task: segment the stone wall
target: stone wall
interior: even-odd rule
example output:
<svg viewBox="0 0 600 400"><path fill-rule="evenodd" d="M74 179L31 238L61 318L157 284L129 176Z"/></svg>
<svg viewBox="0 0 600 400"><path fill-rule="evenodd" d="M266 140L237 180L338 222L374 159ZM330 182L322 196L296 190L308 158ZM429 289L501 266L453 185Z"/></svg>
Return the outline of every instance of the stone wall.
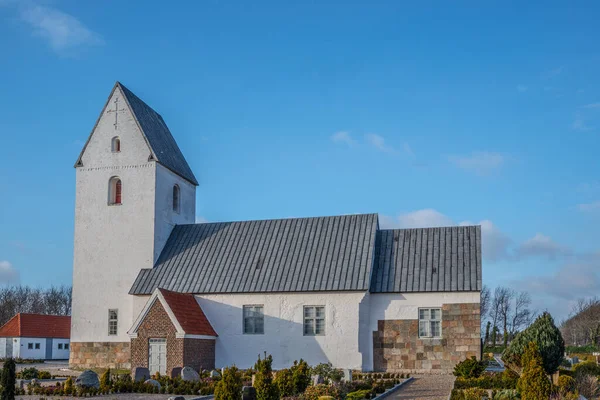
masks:
<svg viewBox="0 0 600 400"><path fill-rule="evenodd" d="M443 304L442 309L442 339L419 339L418 334L418 320L378 320L378 330L373 333L373 367L375 371L426 373L436 372L441 373L450 373L458 362L472 356L480 358L480 303L463 303L459 304Z"/></svg>
<svg viewBox="0 0 600 400"><path fill-rule="evenodd" d="M130 369L130 342L70 342L70 359L69 363L71 367L85 368L102 367L106 367L122 369Z"/></svg>
<svg viewBox="0 0 600 400"><path fill-rule="evenodd" d="M208 369L214 368L215 352L215 340L209 340L185 338L176 338L176 329L160 301L157 300L151 307L138 329L136 338L131 339L131 368L134 369L138 367L149 367L148 360L149 338L166 338L167 363L166 368L167 374L175 367L190 366L197 370L201 368Z"/></svg>

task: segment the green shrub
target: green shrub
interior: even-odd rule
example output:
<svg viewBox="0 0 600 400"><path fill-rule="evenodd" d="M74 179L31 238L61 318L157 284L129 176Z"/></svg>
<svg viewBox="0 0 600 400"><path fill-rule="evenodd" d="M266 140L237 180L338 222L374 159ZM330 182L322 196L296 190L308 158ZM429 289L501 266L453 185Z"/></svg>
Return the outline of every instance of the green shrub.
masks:
<svg viewBox="0 0 600 400"><path fill-rule="evenodd" d="M522 357L522 361L523 370L518 382L518 389L521 396L522 400L531 400L548 399L551 393L552 387L551 383L548 378L543 367L543 360L535 342L531 342L526 348Z"/></svg>
<svg viewBox="0 0 600 400"><path fill-rule="evenodd" d="M518 334L504 352L502 358L506 366L521 374L525 366L522 359L526 349L531 342L535 343L542 360L542 364L546 374L550 375L556 372L562 361L565 349L564 341L559 330L555 325L553 319L549 313L544 312L536 321L523 331Z"/></svg>
<svg viewBox="0 0 600 400"><path fill-rule="evenodd" d="M65 382L63 390L66 395L70 395L73 391L73 381L72 377L69 376Z"/></svg>
<svg viewBox="0 0 600 400"><path fill-rule="evenodd" d="M216 385L214 392L215 400L238 400L241 398L242 390L242 383L241 374L236 366L225 368L222 378Z"/></svg>
<svg viewBox="0 0 600 400"><path fill-rule="evenodd" d="M583 346L567 346L566 349L567 354L578 353L586 353L591 354L595 352L600 352L600 347L599 347L595 345L587 345Z"/></svg>
<svg viewBox="0 0 600 400"><path fill-rule="evenodd" d="M324 379L325 383L329 383L334 382L336 383L341 381L344 375L342 370L337 369L333 368L332 363L322 363L311 368L311 375L319 375Z"/></svg>
<svg viewBox="0 0 600 400"><path fill-rule="evenodd" d="M14 359L10 358L4 362L2 373L2 379L0 383L1 388L0 397L1 400L14 400L15 398L16 370L15 372L16 367Z"/></svg>
<svg viewBox="0 0 600 400"><path fill-rule="evenodd" d="M275 382L279 390L280 397L287 397L295 395L295 389L294 385L293 374L290 369L283 369L276 372Z"/></svg>
<svg viewBox="0 0 600 400"><path fill-rule="evenodd" d="M293 365L290 369L292 372L292 377L294 388L294 394L299 394L304 392L311 382L311 373L310 368L306 362L302 358L298 361L294 361Z"/></svg>
<svg viewBox="0 0 600 400"><path fill-rule="evenodd" d="M38 374L38 379L52 379L52 376L50 372L48 371L39 371Z"/></svg>
<svg viewBox="0 0 600 400"><path fill-rule="evenodd" d="M333 400L335 399L331 396L321 396L317 399L320 400Z"/></svg>
<svg viewBox="0 0 600 400"><path fill-rule="evenodd" d="M260 354L254 368L256 372L254 387L256 388L257 396L257 400L279 400L278 386L273 383L272 362L272 356L265 353L264 359L260 359Z"/></svg>
<svg viewBox="0 0 600 400"><path fill-rule="evenodd" d="M18 378L23 379L29 380L34 379L38 379L39 377L39 373L38 369L34 367L29 367L31 368L25 368L18 373Z"/></svg>
<svg viewBox="0 0 600 400"><path fill-rule="evenodd" d="M318 385L308 386L305 391L303 395L304 400L318 400L322 396L330 396L335 399L339 399L341 398L338 386L319 384Z"/></svg>
<svg viewBox="0 0 600 400"><path fill-rule="evenodd" d="M346 397L346 400L359 400L366 399L367 397L371 392L371 390L366 389L364 390L360 390L353 392L348 393Z"/></svg>
<svg viewBox="0 0 600 400"><path fill-rule="evenodd" d="M474 356L470 358L458 363L454 368L453 374L458 377L469 378L476 378L480 376L486 369L487 363L482 361L478 361Z"/></svg>
<svg viewBox="0 0 600 400"><path fill-rule="evenodd" d="M503 373L489 372L485 373L477 378L463 378L459 377L455 379L454 388L457 389L464 389L476 387L484 389L515 389L517 385L518 375L509 370L505 370Z"/></svg>
<svg viewBox="0 0 600 400"><path fill-rule="evenodd" d="M581 363L575 364L572 369L576 379L579 376L583 375L600 376L600 366L594 362L590 361L586 361Z"/></svg>
<svg viewBox="0 0 600 400"><path fill-rule="evenodd" d="M564 376L559 376L557 384L557 386L559 393L563 396L567 395L569 393L574 391L576 383L575 379L569 376L563 375Z"/></svg>
<svg viewBox="0 0 600 400"><path fill-rule="evenodd" d="M487 397L487 391L483 389L477 388L471 388L467 389L453 389L451 393L450 400L480 400L485 397Z"/></svg>
<svg viewBox="0 0 600 400"><path fill-rule="evenodd" d="M111 375L110 368L108 368L102 375L100 379L100 392L106 394L110 393L111 385Z"/></svg>
<svg viewBox="0 0 600 400"><path fill-rule="evenodd" d="M493 394L492 399L495 400L516 400L520 399L520 398L517 391L515 390L509 389L505 389Z"/></svg>

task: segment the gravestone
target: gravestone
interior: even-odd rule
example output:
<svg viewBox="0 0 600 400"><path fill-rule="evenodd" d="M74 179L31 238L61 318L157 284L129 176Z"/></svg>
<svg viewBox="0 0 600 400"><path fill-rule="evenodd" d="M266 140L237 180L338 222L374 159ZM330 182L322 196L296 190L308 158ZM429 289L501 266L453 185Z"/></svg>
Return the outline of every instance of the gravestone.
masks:
<svg viewBox="0 0 600 400"><path fill-rule="evenodd" d="M183 381L199 381L200 377L198 373L193 368L189 367L184 367L181 371L181 377Z"/></svg>
<svg viewBox="0 0 600 400"><path fill-rule="evenodd" d="M150 378L150 373L148 368L142 367L136 367L134 373L134 381L137 382L141 382L146 380Z"/></svg>
<svg viewBox="0 0 600 400"><path fill-rule="evenodd" d="M172 396L167 399L169 400L186 400L185 397L181 396Z"/></svg>
<svg viewBox="0 0 600 400"><path fill-rule="evenodd" d="M90 370L85 370L75 381L75 385L78 387L90 388L94 388L98 389L100 386L99 377L94 371Z"/></svg>
<svg viewBox="0 0 600 400"><path fill-rule="evenodd" d="M242 390L242 400L256 400L256 388L255 388L251 386L244 386Z"/></svg>
<svg viewBox="0 0 600 400"><path fill-rule="evenodd" d="M144 382L145 384L149 384L159 389L161 388L161 384L157 381L153 379L149 379Z"/></svg>
<svg viewBox="0 0 600 400"><path fill-rule="evenodd" d="M316 385L324 383L324 379L319 375L312 375L311 378L313 387L315 385Z"/></svg>
<svg viewBox="0 0 600 400"><path fill-rule="evenodd" d="M352 370L350 369L345 369L343 370L344 374L344 381L349 382L353 381L352 380Z"/></svg>
<svg viewBox="0 0 600 400"><path fill-rule="evenodd" d="M180 376L182 368L183 367L176 367L171 370L171 378L173 379Z"/></svg>

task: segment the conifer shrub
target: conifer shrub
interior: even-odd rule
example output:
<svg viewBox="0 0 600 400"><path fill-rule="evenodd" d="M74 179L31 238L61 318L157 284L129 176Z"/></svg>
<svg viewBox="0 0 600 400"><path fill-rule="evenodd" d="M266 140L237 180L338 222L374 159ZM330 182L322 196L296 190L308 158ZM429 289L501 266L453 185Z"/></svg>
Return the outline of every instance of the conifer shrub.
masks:
<svg viewBox="0 0 600 400"><path fill-rule="evenodd" d="M333 385L317 384L319 385L312 385L307 387L302 397L305 400L317 400L323 396L330 396L336 399L340 399L341 397L339 389L337 386Z"/></svg>
<svg viewBox="0 0 600 400"><path fill-rule="evenodd" d="M9 357L4 363L2 373L2 379L0 385L2 388L0 394L0 400L15 400L16 369L15 360Z"/></svg>
<svg viewBox="0 0 600 400"><path fill-rule="evenodd" d="M304 392L311 382L311 373L309 365L302 358L298 361L294 361L293 365L290 369L292 372L292 377L294 388L294 394L300 394Z"/></svg>
<svg viewBox="0 0 600 400"><path fill-rule="evenodd" d="M522 373L519 379L517 387L522 400L533 400L548 399L552 390L552 385L543 367L543 360L535 342L531 342L526 348L521 360L522 366Z"/></svg>
<svg viewBox="0 0 600 400"><path fill-rule="evenodd" d="M554 323L552 316L545 311L536 321L523 331L519 333L505 350L502 356L505 365L521 375L524 368L523 357L526 349L531 342L535 343L542 358L542 364L546 374L550 375L556 372L562 361L565 349L564 341L560 332Z"/></svg>
<svg viewBox="0 0 600 400"><path fill-rule="evenodd" d="M295 395L295 389L292 370L288 369L283 369L276 372L275 382L278 388L281 397L287 397Z"/></svg>
<svg viewBox="0 0 600 400"><path fill-rule="evenodd" d="M100 392L104 394L108 394L110 392L111 386L111 372L109 367L101 376L100 381Z"/></svg>
<svg viewBox="0 0 600 400"><path fill-rule="evenodd" d="M65 395L69 395L73 393L73 381L72 377L69 376L65 382L63 389L63 391Z"/></svg>
<svg viewBox="0 0 600 400"><path fill-rule="evenodd" d="M264 359L261 359L260 354L254 368L256 371L254 387L256 388L257 400L279 400L279 391L277 386L273 381L272 360L273 362L272 355L267 355L265 351Z"/></svg>
<svg viewBox="0 0 600 400"><path fill-rule="evenodd" d="M242 390L242 377L240 372L236 366L232 366L225 369L222 377L216 385L214 392L215 400L238 400L241 398Z"/></svg>
<svg viewBox="0 0 600 400"><path fill-rule="evenodd" d="M569 393L574 392L576 384L576 383L575 379L569 376L565 375L561 376L559 376L557 384L557 388L560 395L564 397L565 396Z"/></svg>
<svg viewBox="0 0 600 400"><path fill-rule="evenodd" d="M453 371L453 374L458 377L467 378L476 378L480 376L486 370L487 363L483 361L478 361L474 356L456 364Z"/></svg>

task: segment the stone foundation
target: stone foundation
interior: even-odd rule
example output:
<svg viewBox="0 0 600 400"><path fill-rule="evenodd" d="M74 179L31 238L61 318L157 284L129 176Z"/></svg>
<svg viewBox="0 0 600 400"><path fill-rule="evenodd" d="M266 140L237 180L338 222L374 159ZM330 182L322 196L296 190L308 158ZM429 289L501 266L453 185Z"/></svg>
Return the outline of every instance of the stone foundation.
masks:
<svg viewBox="0 0 600 400"><path fill-rule="evenodd" d="M188 366L200 371L202 369L214 369L215 361L215 340L207 339L176 338L176 329L160 301L156 301L152 306L137 330L138 337L131 340L131 369L133 370L138 367L149 367L148 362L149 338L165 338L167 355L166 364L166 370L168 375L173 368Z"/></svg>
<svg viewBox="0 0 600 400"><path fill-rule="evenodd" d="M70 358L69 363L70 367L83 368L106 367L121 369L129 369L131 365L130 362L130 342L70 342Z"/></svg>
<svg viewBox="0 0 600 400"><path fill-rule="evenodd" d="M474 356L479 359L481 350L480 327L480 303L465 303L461 304L443 304L442 309L442 339L419 339L418 334L418 319L412 320L378 320L378 331L373 332L373 366L375 371L424 373L451 373L457 363L469 357Z"/></svg>

